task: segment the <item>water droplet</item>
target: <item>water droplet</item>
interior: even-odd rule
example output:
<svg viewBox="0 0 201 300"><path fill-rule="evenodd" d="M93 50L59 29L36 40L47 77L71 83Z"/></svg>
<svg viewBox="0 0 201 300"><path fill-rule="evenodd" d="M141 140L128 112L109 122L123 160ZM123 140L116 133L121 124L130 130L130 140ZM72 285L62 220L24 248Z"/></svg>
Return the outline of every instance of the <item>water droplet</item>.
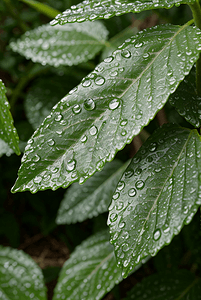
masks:
<svg viewBox="0 0 201 300"><path fill-rule="evenodd" d="M85 135L81 138L81 142L84 143L87 141L87 136Z"/></svg>
<svg viewBox="0 0 201 300"><path fill-rule="evenodd" d="M145 184L144 181L140 180L138 180L135 185L137 189L141 190L141 188L142 190Z"/></svg>
<svg viewBox="0 0 201 300"><path fill-rule="evenodd" d="M116 205L116 209L119 210L123 209L124 205L125 204L121 201Z"/></svg>
<svg viewBox="0 0 201 300"><path fill-rule="evenodd" d="M125 173L125 177L127 178L131 178L129 177L133 176L134 172L131 168L130 170L126 170Z"/></svg>
<svg viewBox="0 0 201 300"><path fill-rule="evenodd" d="M135 173L136 175L140 175L142 172L142 170L139 166L137 169L136 167Z"/></svg>
<svg viewBox="0 0 201 300"><path fill-rule="evenodd" d="M57 114L55 117L55 121L57 121L57 122L61 120L62 119L62 115L61 114Z"/></svg>
<svg viewBox="0 0 201 300"><path fill-rule="evenodd" d="M146 160L148 161L146 162L152 162L153 161L153 157L152 156L148 156Z"/></svg>
<svg viewBox="0 0 201 300"><path fill-rule="evenodd" d="M123 252L127 252L129 249L129 245L127 243L123 243L122 246L122 250Z"/></svg>
<svg viewBox="0 0 201 300"><path fill-rule="evenodd" d="M160 229L156 229L158 230L154 230L156 231L154 232L153 237L155 241L159 240L160 236L161 238L161 233Z"/></svg>
<svg viewBox="0 0 201 300"><path fill-rule="evenodd" d="M121 133L122 136L124 136L128 133L127 132L126 130L122 130Z"/></svg>
<svg viewBox="0 0 201 300"><path fill-rule="evenodd" d="M125 184L123 181L119 181L118 186L117 184L117 189L120 191L124 188Z"/></svg>
<svg viewBox="0 0 201 300"><path fill-rule="evenodd" d="M93 125L90 129L89 131L92 136L96 135L97 131L98 131L96 126Z"/></svg>
<svg viewBox="0 0 201 300"><path fill-rule="evenodd" d="M85 78L84 80L83 78L82 85L84 87L89 87L91 84L91 80L87 78Z"/></svg>
<svg viewBox="0 0 201 300"><path fill-rule="evenodd" d="M122 120L120 123L121 126L123 126L127 125L128 121L125 119L126 120Z"/></svg>
<svg viewBox="0 0 201 300"><path fill-rule="evenodd" d="M135 188L131 188L130 190L129 188L128 194L130 197L134 197L136 194L137 193Z"/></svg>
<svg viewBox="0 0 201 300"><path fill-rule="evenodd" d="M110 215L110 221L113 222L117 220L118 216L117 214L113 213Z"/></svg>
<svg viewBox="0 0 201 300"><path fill-rule="evenodd" d="M94 103L93 99L90 98L84 101L84 108L89 111L96 109L95 108L95 101Z"/></svg>
<svg viewBox="0 0 201 300"><path fill-rule="evenodd" d="M121 229L125 227L126 223L124 221L120 223L119 224L119 228Z"/></svg>
<svg viewBox="0 0 201 300"><path fill-rule="evenodd" d="M126 58L130 58L131 56L131 52L130 51L125 49L126 50L122 50L121 53L122 57Z"/></svg>
<svg viewBox="0 0 201 300"><path fill-rule="evenodd" d="M95 83L97 85L103 85L105 81L105 79L103 77L99 76L97 78L96 76Z"/></svg>
<svg viewBox="0 0 201 300"><path fill-rule="evenodd" d="M150 152L154 152L157 148L157 144L158 143L154 142L150 144L149 149Z"/></svg>
<svg viewBox="0 0 201 300"><path fill-rule="evenodd" d="M81 112L81 108L79 104L78 104L74 105L74 107L72 109L73 113L75 114L79 114Z"/></svg>
<svg viewBox="0 0 201 300"><path fill-rule="evenodd" d="M49 139L47 142L49 146L53 146L55 143L56 142L52 139Z"/></svg>
<svg viewBox="0 0 201 300"><path fill-rule="evenodd" d="M114 59L114 57L110 56L106 58L105 57L104 62L109 63L113 61Z"/></svg>
<svg viewBox="0 0 201 300"><path fill-rule="evenodd" d="M118 199L120 195L119 192L116 192L115 195L114 193L112 198L115 200L117 200Z"/></svg>
<svg viewBox="0 0 201 300"><path fill-rule="evenodd" d="M67 171L71 172L72 171L75 169L76 165L76 162L73 158L71 161L70 159L67 163L66 167Z"/></svg>
<svg viewBox="0 0 201 300"><path fill-rule="evenodd" d="M35 162L38 162L40 160L40 156L36 154L33 158L32 160Z"/></svg>
<svg viewBox="0 0 201 300"><path fill-rule="evenodd" d="M36 184L41 182L42 181L42 177L41 176L36 176L33 180L35 184L36 182Z"/></svg>
<svg viewBox="0 0 201 300"><path fill-rule="evenodd" d="M120 103L119 99L114 99L110 101L109 106L110 109L113 110L117 109L119 107Z"/></svg>

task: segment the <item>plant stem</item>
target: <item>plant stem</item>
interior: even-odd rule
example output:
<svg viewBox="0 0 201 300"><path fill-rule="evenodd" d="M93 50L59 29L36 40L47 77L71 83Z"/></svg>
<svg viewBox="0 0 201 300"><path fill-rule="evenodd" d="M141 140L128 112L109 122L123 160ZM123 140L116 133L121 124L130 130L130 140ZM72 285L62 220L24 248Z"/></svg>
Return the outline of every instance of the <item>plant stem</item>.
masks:
<svg viewBox="0 0 201 300"><path fill-rule="evenodd" d="M192 4L189 5L191 9L193 16L195 24L200 30L201 28L201 8L198 0L196 0L196 2ZM201 95L201 55L200 53L199 58L196 63L196 83L197 93L200 97Z"/></svg>
<svg viewBox="0 0 201 300"><path fill-rule="evenodd" d="M22 31L25 32L29 29L28 27L21 19L18 12L15 11L15 7L13 7L12 2L9 0L4 0L5 3L9 12L10 12L10 14L17 22Z"/></svg>

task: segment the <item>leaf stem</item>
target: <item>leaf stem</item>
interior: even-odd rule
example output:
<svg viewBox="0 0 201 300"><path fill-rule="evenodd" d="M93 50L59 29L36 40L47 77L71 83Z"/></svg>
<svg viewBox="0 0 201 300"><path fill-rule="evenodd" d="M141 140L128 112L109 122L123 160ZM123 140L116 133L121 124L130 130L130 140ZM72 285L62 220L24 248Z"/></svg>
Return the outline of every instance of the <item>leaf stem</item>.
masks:
<svg viewBox="0 0 201 300"><path fill-rule="evenodd" d="M196 0L194 3L190 4L189 5L191 9L193 16L195 24L200 30L201 28L201 8L198 0ZM201 96L201 55L200 53L199 58L196 63L196 82L197 94Z"/></svg>
<svg viewBox="0 0 201 300"><path fill-rule="evenodd" d="M20 15L19 13L15 11L15 8L10 0L4 0L5 3L9 12L10 12L10 14L17 22L22 31L25 32L29 29L27 25L21 20Z"/></svg>

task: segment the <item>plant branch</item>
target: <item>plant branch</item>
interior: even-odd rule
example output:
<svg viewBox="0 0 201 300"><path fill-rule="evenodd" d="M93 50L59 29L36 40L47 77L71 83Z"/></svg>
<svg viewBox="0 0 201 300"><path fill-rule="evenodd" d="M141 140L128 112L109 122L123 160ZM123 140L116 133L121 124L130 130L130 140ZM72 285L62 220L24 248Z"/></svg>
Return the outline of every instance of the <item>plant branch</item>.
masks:
<svg viewBox="0 0 201 300"><path fill-rule="evenodd" d="M196 2L192 4L189 5L191 9L193 16L195 24L200 30L201 28L201 8L198 0L196 0ZM196 63L196 82L197 94L201 96L201 55L199 55L199 58Z"/></svg>

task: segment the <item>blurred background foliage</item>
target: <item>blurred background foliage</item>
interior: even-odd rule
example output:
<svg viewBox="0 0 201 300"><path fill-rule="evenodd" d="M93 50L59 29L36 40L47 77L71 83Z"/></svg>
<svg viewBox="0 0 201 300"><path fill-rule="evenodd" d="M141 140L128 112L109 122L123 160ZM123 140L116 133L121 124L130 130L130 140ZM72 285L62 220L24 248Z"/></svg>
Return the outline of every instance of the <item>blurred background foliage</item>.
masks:
<svg viewBox="0 0 201 300"><path fill-rule="evenodd" d="M61 267L75 247L90 235L106 227L107 212L97 217L83 222L70 225L57 225L55 221L58 209L64 194L66 190L60 189L54 192L50 191L39 192L33 195L28 192L11 194L10 190L15 181L20 163L20 158L13 154L9 157L1 154L0 163L0 244L24 250L39 264L43 271L49 291L49 299L51 299L52 292ZM92 60L74 67L61 67L57 68L35 64L9 49L9 43L16 40L26 31L37 27L50 21L48 17L41 14L21 1L13 0L2 0L0 4L0 77L5 84L14 120L20 139L20 146L22 150L27 141L54 105L85 77L112 49L106 49L104 55L100 53ZM104 299L120 299L125 295L125 291L133 286L143 278L155 272L162 272L167 269L186 268L199 275L201 266L200 219L198 212L191 224L185 227L179 235L175 237L170 245L165 247L151 260L138 271L114 288ZM128 14L103 21L109 32L109 36L115 47L123 41L120 32L125 29L128 34L132 27L136 31L162 23L170 22L174 24L182 24L192 18L189 8L182 4L179 8L173 8L169 10L163 10L144 12L140 14ZM160 125L166 121L173 122L188 127L190 126L176 111L168 102L164 109L145 129L138 139L134 139L131 144L116 155L120 160L125 161L135 153L144 139ZM47 0L42 2L58 10L62 11L79 2L78 0ZM167 111L168 121L165 115Z"/></svg>

